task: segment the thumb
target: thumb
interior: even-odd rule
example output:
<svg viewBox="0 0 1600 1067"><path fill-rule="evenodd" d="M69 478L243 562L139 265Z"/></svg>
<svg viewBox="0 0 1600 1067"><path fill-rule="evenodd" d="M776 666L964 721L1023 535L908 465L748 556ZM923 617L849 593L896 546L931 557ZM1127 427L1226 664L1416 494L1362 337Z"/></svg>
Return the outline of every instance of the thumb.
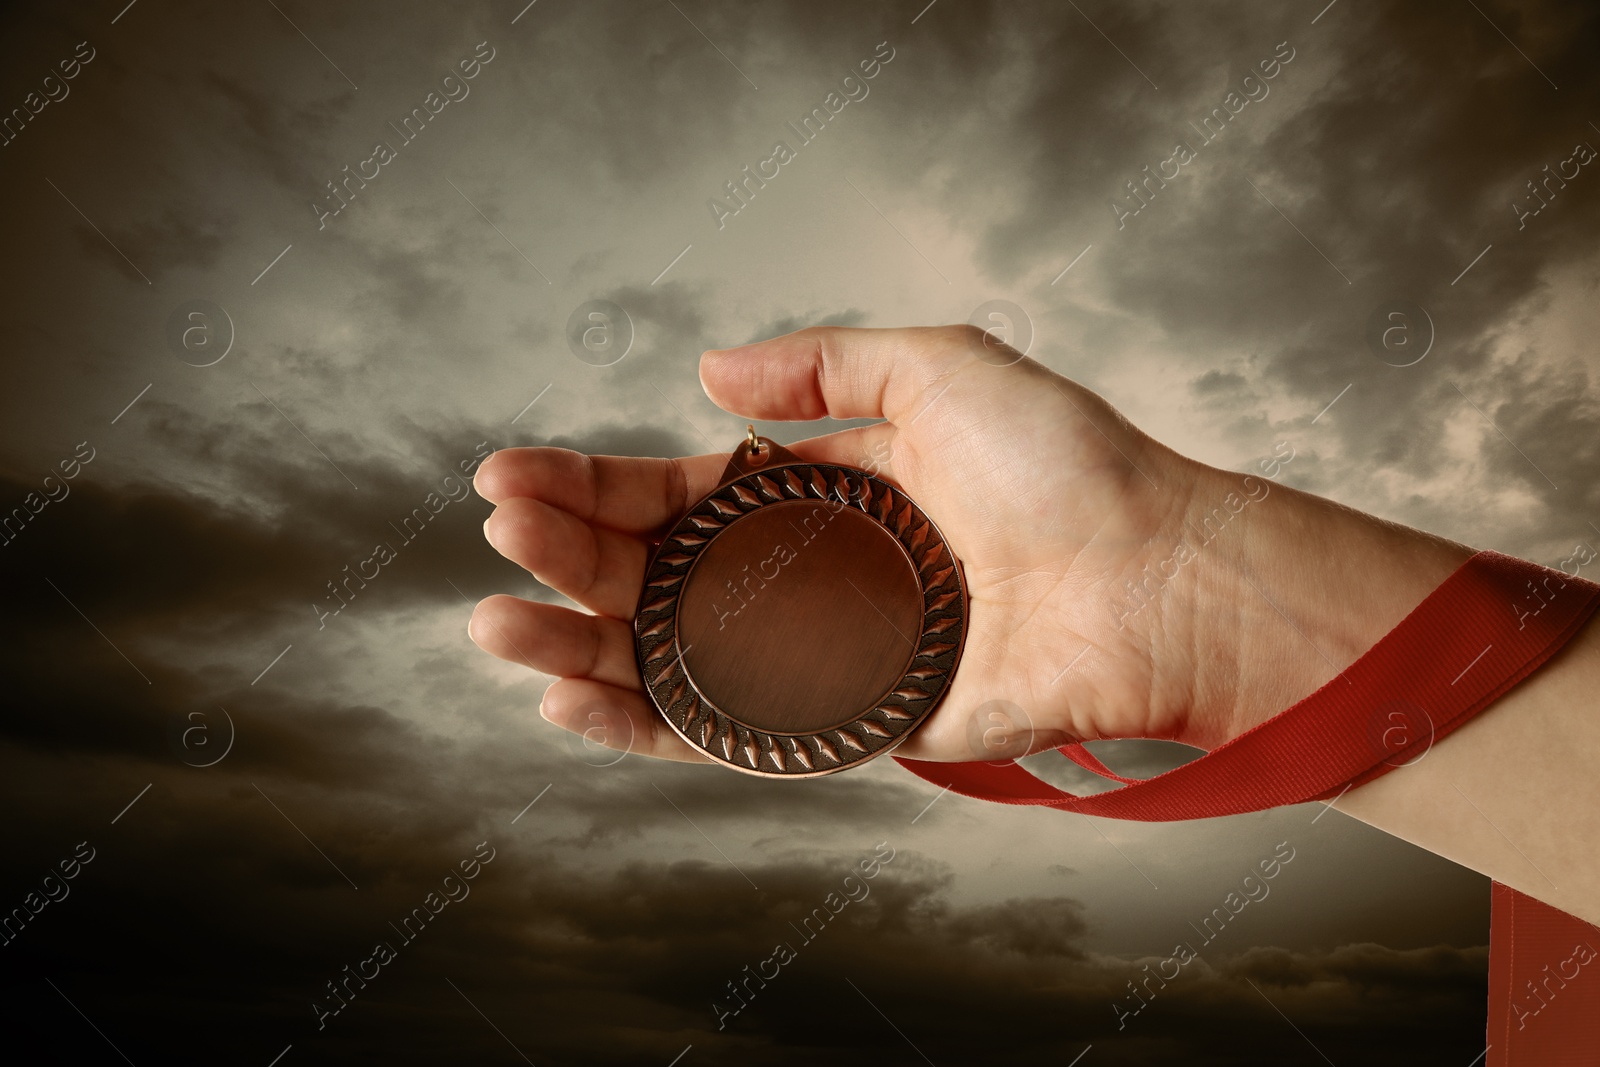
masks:
<svg viewBox="0 0 1600 1067"><path fill-rule="evenodd" d="M963 370L988 366L973 351L975 327L954 326L882 329L811 327L774 339L703 354L699 370L702 386L711 400L724 409L751 419L778 420L885 418L902 425L954 383L947 381Z"/></svg>

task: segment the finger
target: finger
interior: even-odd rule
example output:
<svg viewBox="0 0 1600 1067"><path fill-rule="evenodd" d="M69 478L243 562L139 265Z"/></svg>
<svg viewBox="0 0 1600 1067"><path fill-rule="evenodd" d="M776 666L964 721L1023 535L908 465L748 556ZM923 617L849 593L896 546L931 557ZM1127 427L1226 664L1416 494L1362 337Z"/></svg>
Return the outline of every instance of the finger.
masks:
<svg viewBox="0 0 1600 1067"><path fill-rule="evenodd" d="M590 456L570 449L548 447L525 447L497 450L480 465L473 482L478 494L497 504L514 497L534 498L562 509L587 522L629 532L648 530L680 512L714 486L727 456L706 455L677 459Z"/></svg>
<svg viewBox="0 0 1600 1067"><path fill-rule="evenodd" d="M583 677L625 689L640 689L642 685L635 656L631 626L617 619L585 614L562 606L524 600L507 595L495 595L478 603L468 626L469 637L480 647L494 656L558 677Z"/></svg>
<svg viewBox="0 0 1600 1067"><path fill-rule="evenodd" d="M641 693L622 689L589 679L567 678L551 684L546 690L540 708L541 715L554 724L582 736L586 745L598 745L628 753L685 762L710 763L710 759L675 733L659 712Z"/></svg>
<svg viewBox="0 0 1600 1067"><path fill-rule="evenodd" d="M729 456L705 455L676 459L592 456L559 447L508 448L492 454L479 468L474 483L478 493L497 505L515 497L532 498L563 510L592 525L630 533L651 533L671 522L719 484ZM892 426L879 425L856 428L806 440L786 447L801 459L864 467L881 455L881 443L893 437Z"/></svg>
<svg viewBox="0 0 1600 1067"><path fill-rule="evenodd" d="M976 327L956 326L900 329L809 328L778 338L730 349L706 351L700 363L701 383L712 400L723 408L751 418L789 420L831 418L885 417L904 426L945 380L964 371L999 370L976 356Z"/></svg>
<svg viewBox="0 0 1600 1067"><path fill-rule="evenodd" d="M496 550L534 575L541 582L599 614L625 620L633 616L646 564L647 548L641 540L616 531L594 527L561 509L530 498L511 498L498 506L484 525L485 536Z"/></svg>

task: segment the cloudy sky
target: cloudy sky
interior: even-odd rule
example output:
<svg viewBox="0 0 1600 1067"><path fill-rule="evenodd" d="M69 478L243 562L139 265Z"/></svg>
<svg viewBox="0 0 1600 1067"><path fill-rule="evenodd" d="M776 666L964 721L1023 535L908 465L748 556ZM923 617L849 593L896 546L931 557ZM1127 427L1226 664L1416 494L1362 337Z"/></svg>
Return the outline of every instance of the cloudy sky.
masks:
<svg viewBox="0 0 1600 1067"><path fill-rule="evenodd" d="M0 580L5 584L2 906L25 910L0 947L11 1034L45 1063L247 1063L968 1063L994 1055L1094 1064L1467 1063L1483 1049L1488 881L1317 806L1184 825L1124 825L946 797L889 763L787 785L700 767L599 759L537 718L544 677L486 658L465 637L472 601L494 592L560 599L490 551L479 528L489 509L451 476L489 449L536 442L638 456L728 450L744 428L699 392L698 353L820 322L885 326L967 321L988 300L1015 304L1035 358L1099 391L1155 437L1209 463L1241 470L1290 441L1289 483L1469 543L1552 563L1600 539L1597 249L1600 11L1579 2L1079 4L606 2L344 4L97 2L9 7L0 41L0 198L5 216ZM593 299L625 309L632 340L618 362L579 358L567 341L569 316ZM1295 858L1213 939L1195 928L1284 842ZM872 855L893 856L813 941L795 926ZM866 59L877 72L808 144L791 130ZM409 940L397 928L462 861L484 858L461 893ZM1200 951L1136 1016L1128 989L1183 941ZM1156 742L1099 745L1112 765L1148 774L1184 757ZM396 556L337 615L328 589L382 543ZM742 205L726 189L783 141L793 156ZM795 955L738 1010L728 991L785 941ZM399 528L433 494L446 503L418 533ZM762 432L791 441L818 428L770 424Z"/></svg>

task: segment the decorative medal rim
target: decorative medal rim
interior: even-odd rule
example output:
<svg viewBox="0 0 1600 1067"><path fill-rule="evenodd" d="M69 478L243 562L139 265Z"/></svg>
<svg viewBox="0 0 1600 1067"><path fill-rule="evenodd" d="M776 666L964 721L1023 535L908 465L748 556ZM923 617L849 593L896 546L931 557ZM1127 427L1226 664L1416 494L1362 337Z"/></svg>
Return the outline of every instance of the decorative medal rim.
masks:
<svg viewBox="0 0 1600 1067"><path fill-rule="evenodd" d="M806 778L835 773L882 755L899 745L943 700L963 653L967 618L967 595L962 568L937 526L906 493L866 471L838 464L793 460L744 474L720 485L682 515L652 555L634 619L636 658L650 699L679 736L717 763L760 777ZM884 696L842 725L813 731L781 732L753 728L724 711L702 693L684 667L676 636L679 595L697 558L722 530L767 505L796 501L837 500L863 514L896 540L911 560L923 601L917 646L904 672Z"/></svg>

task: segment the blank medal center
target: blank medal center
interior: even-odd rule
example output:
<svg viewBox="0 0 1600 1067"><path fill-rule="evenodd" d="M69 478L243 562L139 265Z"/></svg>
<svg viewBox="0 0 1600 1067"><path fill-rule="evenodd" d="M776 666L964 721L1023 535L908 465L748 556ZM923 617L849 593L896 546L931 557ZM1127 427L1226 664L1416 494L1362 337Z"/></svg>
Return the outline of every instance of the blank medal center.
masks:
<svg viewBox="0 0 1600 1067"><path fill-rule="evenodd" d="M853 507L810 500L772 504L735 521L708 544L691 569L678 608L678 633L685 666L700 691L725 713L755 729L782 733L807 732L841 726L868 710L898 682L911 661L923 617L920 585L908 555L892 534Z"/></svg>

